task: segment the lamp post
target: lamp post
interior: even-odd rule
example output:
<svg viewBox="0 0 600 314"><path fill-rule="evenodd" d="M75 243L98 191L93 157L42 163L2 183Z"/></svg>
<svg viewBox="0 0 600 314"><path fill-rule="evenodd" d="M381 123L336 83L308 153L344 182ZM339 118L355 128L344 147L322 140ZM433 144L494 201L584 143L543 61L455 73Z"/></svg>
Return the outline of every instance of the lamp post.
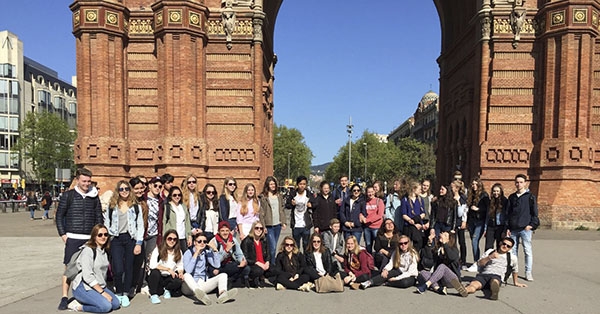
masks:
<svg viewBox="0 0 600 314"><path fill-rule="evenodd" d="M286 182L290 177L290 161L291 153L288 153L288 158L287 171L287 175Z"/></svg>
<svg viewBox="0 0 600 314"><path fill-rule="evenodd" d="M351 169L351 146L352 146L351 142L353 130L353 126L351 120L352 122L351 115L349 118L349 124L347 125L348 141L348 155L349 153L348 162L348 169L349 167L348 174L348 178L350 182L352 182Z"/></svg>
<svg viewBox="0 0 600 314"><path fill-rule="evenodd" d="M365 151L365 162L364 177L365 185L367 182L367 170L368 154L367 155L368 149L368 145L365 141L363 144Z"/></svg>

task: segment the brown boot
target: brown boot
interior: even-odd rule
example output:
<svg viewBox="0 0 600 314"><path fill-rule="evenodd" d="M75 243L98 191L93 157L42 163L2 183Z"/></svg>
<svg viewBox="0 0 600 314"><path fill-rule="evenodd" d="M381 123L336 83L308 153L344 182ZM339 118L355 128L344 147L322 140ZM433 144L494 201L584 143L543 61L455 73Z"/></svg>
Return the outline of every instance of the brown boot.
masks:
<svg viewBox="0 0 600 314"><path fill-rule="evenodd" d="M360 287L360 283L352 283L351 285L350 283L350 288L354 290L358 290Z"/></svg>
<svg viewBox="0 0 600 314"><path fill-rule="evenodd" d="M498 298L500 287L500 283L496 280L491 280L490 285L491 294L490 296L490 300L498 300Z"/></svg>
<svg viewBox="0 0 600 314"><path fill-rule="evenodd" d="M468 293L465 288L462 284L458 279L453 279L452 281L451 279L451 284L458 292L462 297L467 297L468 295Z"/></svg>

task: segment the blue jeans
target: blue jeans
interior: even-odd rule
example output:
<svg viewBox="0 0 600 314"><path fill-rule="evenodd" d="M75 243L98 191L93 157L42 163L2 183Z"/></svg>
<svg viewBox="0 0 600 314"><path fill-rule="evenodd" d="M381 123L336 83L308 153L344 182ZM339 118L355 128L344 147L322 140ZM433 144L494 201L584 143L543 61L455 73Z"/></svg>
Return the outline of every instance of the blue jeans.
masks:
<svg viewBox="0 0 600 314"><path fill-rule="evenodd" d="M360 243L362 235L362 230L360 231L344 231L344 238L346 239L350 236L352 235L356 237L358 243L360 246Z"/></svg>
<svg viewBox="0 0 600 314"><path fill-rule="evenodd" d="M133 271L134 255L133 251L135 246L135 242L128 233L123 233L118 236L113 237L110 244L111 263L116 294L122 295L123 294L128 294L132 286L133 278Z"/></svg>
<svg viewBox="0 0 600 314"><path fill-rule="evenodd" d="M440 222L436 222L434 227L436 238L439 237L440 233L443 232L450 232L453 228L454 227L445 223Z"/></svg>
<svg viewBox="0 0 600 314"><path fill-rule="evenodd" d="M302 242L303 247L302 252L305 252L308 248L308 242L310 234L310 229L305 227L303 228L295 228L293 229L293 233L292 235L297 244L298 248L300 248L300 243Z"/></svg>
<svg viewBox="0 0 600 314"><path fill-rule="evenodd" d="M106 288L103 290L107 293L112 297L112 301L110 302L103 296L93 289L89 290L85 290L83 281L77 288L73 290L73 295L78 302L82 304L82 308L84 312L101 313L107 313L120 307L120 302L115 295L110 289Z"/></svg>
<svg viewBox="0 0 600 314"><path fill-rule="evenodd" d="M525 254L525 272L532 272L533 257L532 246L532 236L533 230L527 230L523 229L523 230L516 232L511 231L511 237L515 242L511 254L516 258L518 257L519 239L523 240L522 241L524 254Z"/></svg>
<svg viewBox="0 0 600 314"><path fill-rule="evenodd" d="M479 221L468 220L468 228L472 244L472 250L474 259L474 263L478 261L480 257L480 250L479 243L482 237L485 223L485 220Z"/></svg>
<svg viewBox="0 0 600 314"><path fill-rule="evenodd" d="M267 237L269 246L269 250L271 255L271 261L270 263L274 265L275 263L276 253L276 249L278 241L281 231L282 227L281 224L277 224L279 225L271 226L267 226Z"/></svg>
<svg viewBox="0 0 600 314"><path fill-rule="evenodd" d="M372 248L374 239L376 239L378 229L371 228L367 227L368 228L364 228L364 235L365 245L367 250L371 255L372 253Z"/></svg>

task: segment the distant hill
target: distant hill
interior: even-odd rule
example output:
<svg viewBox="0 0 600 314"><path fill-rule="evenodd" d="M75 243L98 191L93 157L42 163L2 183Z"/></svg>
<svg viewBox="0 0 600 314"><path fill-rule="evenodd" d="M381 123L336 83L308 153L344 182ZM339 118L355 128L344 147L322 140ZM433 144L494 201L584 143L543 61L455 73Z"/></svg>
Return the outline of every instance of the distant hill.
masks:
<svg viewBox="0 0 600 314"><path fill-rule="evenodd" d="M311 166L310 169L310 170L312 174L324 174L324 173L326 169L331 163L330 161L329 163L327 163L320 165Z"/></svg>

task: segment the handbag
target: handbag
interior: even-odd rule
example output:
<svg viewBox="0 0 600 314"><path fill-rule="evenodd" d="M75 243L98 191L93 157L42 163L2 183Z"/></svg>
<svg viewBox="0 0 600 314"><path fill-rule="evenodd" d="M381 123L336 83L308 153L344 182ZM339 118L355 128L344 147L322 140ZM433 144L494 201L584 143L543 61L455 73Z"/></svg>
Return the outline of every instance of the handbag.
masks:
<svg viewBox="0 0 600 314"><path fill-rule="evenodd" d="M315 289L317 293L338 292L344 292L344 283L339 273L334 276L326 275L319 278L315 281Z"/></svg>

